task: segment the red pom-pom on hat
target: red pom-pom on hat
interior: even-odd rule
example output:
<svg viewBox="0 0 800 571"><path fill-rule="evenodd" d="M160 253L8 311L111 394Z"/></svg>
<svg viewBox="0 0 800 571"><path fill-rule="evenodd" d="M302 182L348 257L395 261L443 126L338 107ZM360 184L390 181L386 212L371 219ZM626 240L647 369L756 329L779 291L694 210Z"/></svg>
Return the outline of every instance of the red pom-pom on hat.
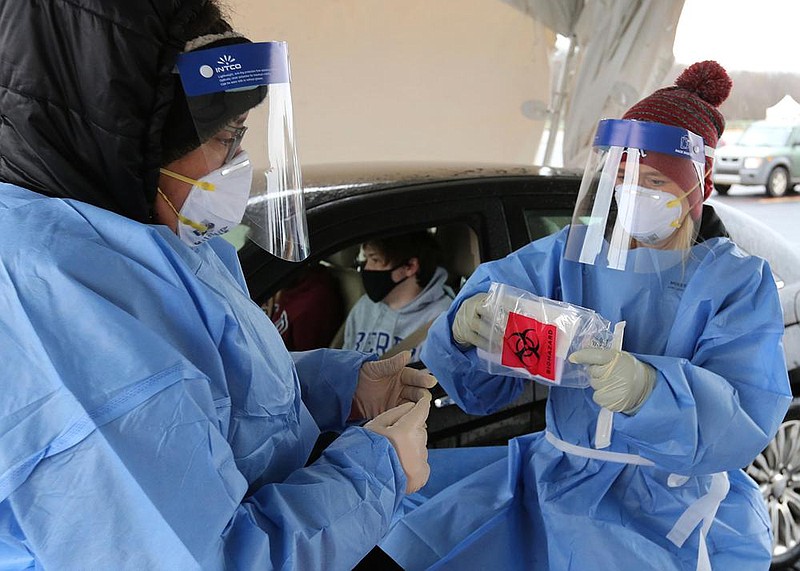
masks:
<svg viewBox="0 0 800 571"><path fill-rule="evenodd" d="M730 93L733 84L731 79L721 65L711 59L702 62L698 62L685 69L675 81L676 86L695 93L705 101L716 107L726 100Z"/></svg>

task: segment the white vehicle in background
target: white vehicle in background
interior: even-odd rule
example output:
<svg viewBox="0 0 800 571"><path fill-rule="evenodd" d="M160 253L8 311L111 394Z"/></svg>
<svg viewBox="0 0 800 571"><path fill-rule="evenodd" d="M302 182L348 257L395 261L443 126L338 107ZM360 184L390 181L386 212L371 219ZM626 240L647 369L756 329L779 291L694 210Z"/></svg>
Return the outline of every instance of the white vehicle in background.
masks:
<svg viewBox="0 0 800 571"><path fill-rule="evenodd" d="M773 568L789 568L800 559L800 400L797 385L800 380L800 254L768 226L736 209L712 199L711 203L722 220L732 240L749 253L765 258L769 262L776 281L784 315L784 349L795 398L776 436L767 448L745 470L757 483L767 503L773 528Z"/></svg>

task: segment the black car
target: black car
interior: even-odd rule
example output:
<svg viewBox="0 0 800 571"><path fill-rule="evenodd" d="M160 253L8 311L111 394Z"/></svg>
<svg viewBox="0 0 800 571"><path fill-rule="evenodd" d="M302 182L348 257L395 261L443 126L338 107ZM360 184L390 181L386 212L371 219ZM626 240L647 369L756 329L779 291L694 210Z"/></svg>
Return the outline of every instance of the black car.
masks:
<svg viewBox="0 0 800 571"><path fill-rule="evenodd" d="M355 261L362 241L424 229L434 231L443 251L449 284L456 292L479 263L500 258L536 239L549 235L569 223L580 183L580 173L543 167L400 164L342 165L304 168L305 195L312 254L304 263L291 263L275 258L248 242L238 250L252 298L262 304L311 266L322 265L333 275L341 291L344 316L363 292ZM747 471L758 482L770 507L774 527L776 563L791 563L800 556L800 425L800 405L794 402L777 438ZM435 390L435 404L428 421L429 447L445 447L505 444L510 437L543 429L547 388L532 382L519 401L493 414L481 417L468 415L455 406L448 406L449 399L438 386ZM775 272L784 309L787 337L797 338L800 300L800 257L749 217L722 204L715 207L733 240L751 253L767 258ZM800 380L800 347L787 344L787 361L794 367L790 374L794 384ZM340 346L340 334L329 345Z"/></svg>

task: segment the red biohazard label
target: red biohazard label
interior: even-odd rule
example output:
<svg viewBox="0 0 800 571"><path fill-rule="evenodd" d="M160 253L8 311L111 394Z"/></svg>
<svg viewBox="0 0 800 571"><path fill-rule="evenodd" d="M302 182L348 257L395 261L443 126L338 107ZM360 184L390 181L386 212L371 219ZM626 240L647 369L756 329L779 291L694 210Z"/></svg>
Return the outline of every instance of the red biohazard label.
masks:
<svg viewBox="0 0 800 571"><path fill-rule="evenodd" d="M555 381L556 366L557 329L555 325L541 323L535 319L516 313L510 312L503 338L503 346L501 362L505 366L523 368L532 374L551 381Z"/></svg>

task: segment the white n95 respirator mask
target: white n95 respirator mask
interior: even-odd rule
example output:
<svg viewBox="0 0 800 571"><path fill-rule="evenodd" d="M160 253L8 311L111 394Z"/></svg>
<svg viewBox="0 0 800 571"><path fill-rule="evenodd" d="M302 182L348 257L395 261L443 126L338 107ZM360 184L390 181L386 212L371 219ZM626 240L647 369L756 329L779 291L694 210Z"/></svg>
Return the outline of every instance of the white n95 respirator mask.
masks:
<svg viewBox="0 0 800 571"><path fill-rule="evenodd" d="M680 199L669 193L636 185L616 185L615 190L615 195L618 206L618 216L623 227L634 239L644 244L651 245L658 244L671 236L681 224L682 207Z"/></svg>
<svg viewBox="0 0 800 571"><path fill-rule="evenodd" d="M241 222L246 208L252 183L253 169L246 152L242 150L231 162L215 170L198 180L187 177L163 168L159 170L162 174L193 185L179 212L159 189L159 192L178 218L178 234L181 240L191 246L198 246L213 237L222 235Z"/></svg>

